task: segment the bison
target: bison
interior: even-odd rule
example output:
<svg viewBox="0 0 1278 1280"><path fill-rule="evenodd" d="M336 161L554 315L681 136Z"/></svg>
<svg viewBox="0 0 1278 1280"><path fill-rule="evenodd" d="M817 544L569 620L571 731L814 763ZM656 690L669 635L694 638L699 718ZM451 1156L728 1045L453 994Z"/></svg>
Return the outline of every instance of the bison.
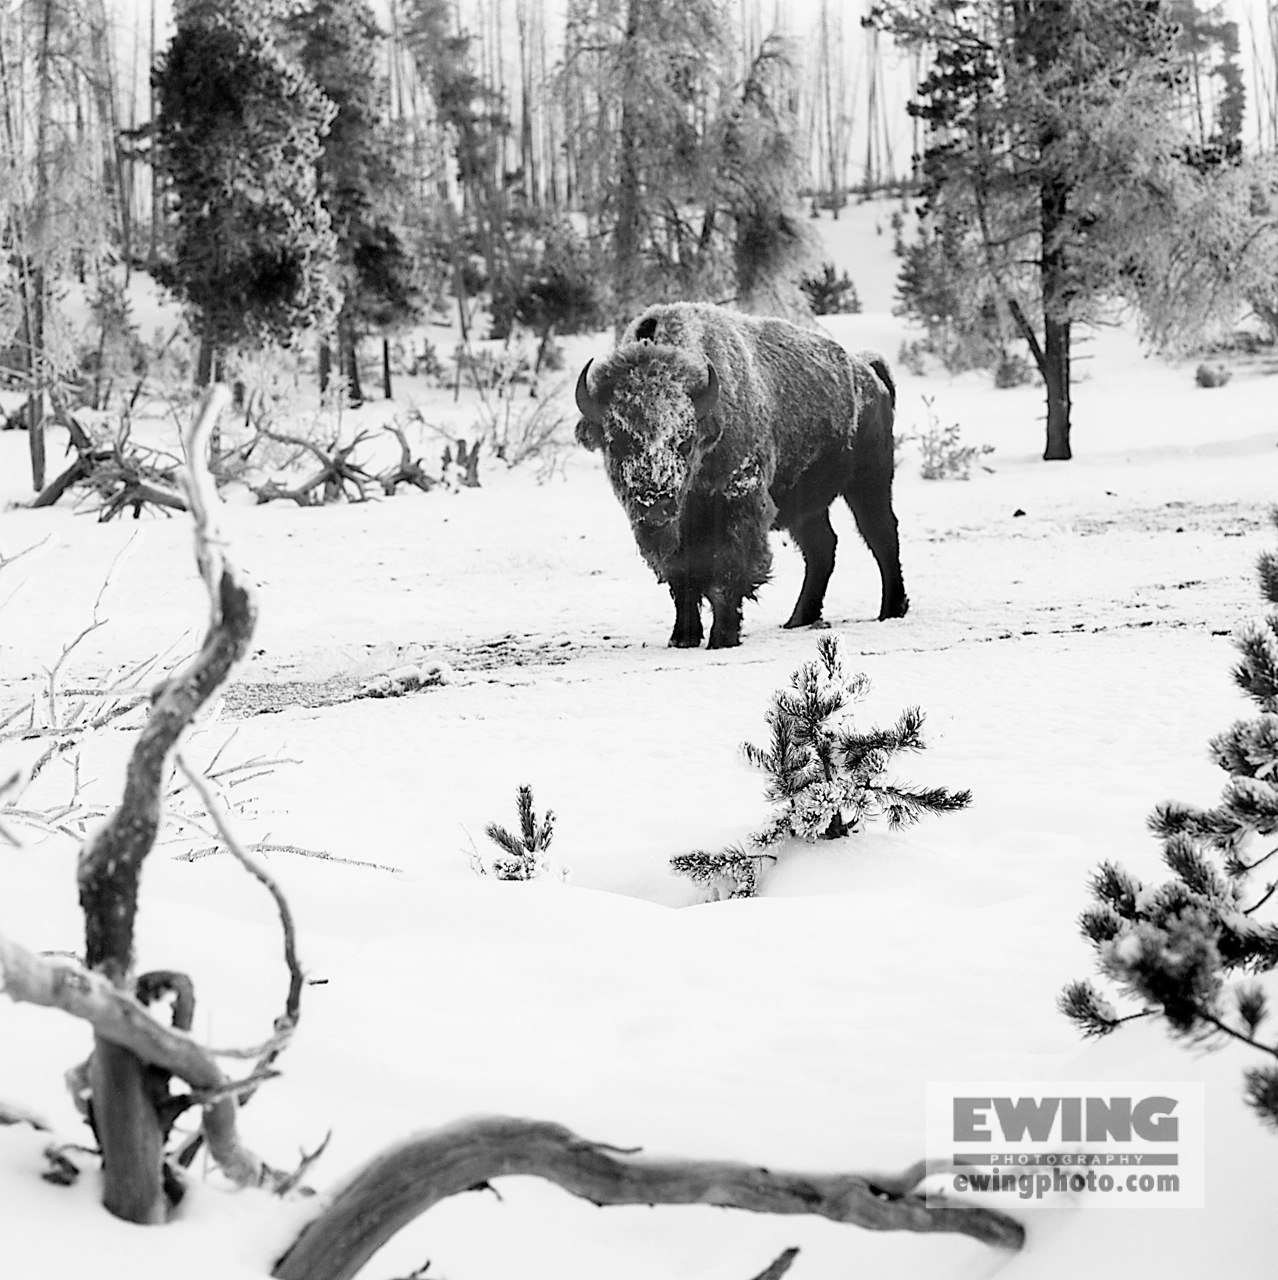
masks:
<svg viewBox="0 0 1278 1280"><path fill-rule="evenodd" d="M885 361L877 355L849 356L834 340L782 320L752 317L710 305L680 303L650 307L627 328L616 350L593 370L589 361L577 380L578 442L602 452L611 486L628 515L640 554L672 594L676 613L670 646L697 647L703 638L700 603L707 598L714 613L708 648L739 645L742 601L753 598L770 574L769 528L787 530L805 556L805 576L787 628L818 623L837 547L827 508L841 494L879 567L882 583L880 620L903 616L909 608L900 566L897 522L892 508L894 385Z"/></svg>

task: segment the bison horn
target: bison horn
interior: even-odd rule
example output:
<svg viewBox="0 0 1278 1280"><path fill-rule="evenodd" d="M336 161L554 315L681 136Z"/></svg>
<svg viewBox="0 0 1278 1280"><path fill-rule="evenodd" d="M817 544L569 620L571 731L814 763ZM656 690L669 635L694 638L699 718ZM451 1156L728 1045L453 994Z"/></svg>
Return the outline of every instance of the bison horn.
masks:
<svg viewBox="0 0 1278 1280"><path fill-rule="evenodd" d="M705 387L696 394L691 397L696 418L699 421L709 417L716 407L719 398L720 388L719 379L713 363L708 362L708 373Z"/></svg>
<svg viewBox="0 0 1278 1280"><path fill-rule="evenodd" d="M604 406L593 398L589 389L588 378L588 372L594 360L588 360L579 377L576 388L576 404L582 416L589 421L597 425L602 424L605 411Z"/></svg>

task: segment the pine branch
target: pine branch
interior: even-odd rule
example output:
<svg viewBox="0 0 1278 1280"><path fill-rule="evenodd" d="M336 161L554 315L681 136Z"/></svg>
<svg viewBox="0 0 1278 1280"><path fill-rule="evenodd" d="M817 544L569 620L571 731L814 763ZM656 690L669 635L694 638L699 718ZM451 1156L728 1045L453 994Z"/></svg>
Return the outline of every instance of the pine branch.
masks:
<svg viewBox="0 0 1278 1280"><path fill-rule="evenodd" d="M1278 1129L1278 1068L1270 1067L1248 1069L1244 1075L1246 1101L1268 1127Z"/></svg>
<svg viewBox="0 0 1278 1280"><path fill-rule="evenodd" d="M1111 941L1121 933L1124 926L1123 920L1106 904L1085 908L1079 918L1079 927L1085 938L1095 946L1099 946Z"/></svg>
<svg viewBox="0 0 1278 1280"><path fill-rule="evenodd" d="M886 811L890 828L895 829L912 825L925 815L959 811L969 806L972 798L970 790L951 792L944 787L922 788L899 784L892 784L874 789L887 801Z"/></svg>
<svg viewBox="0 0 1278 1280"><path fill-rule="evenodd" d="M526 850L522 839L496 823L491 821L485 828L486 835L513 858L521 859L525 858Z"/></svg>
<svg viewBox="0 0 1278 1280"><path fill-rule="evenodd" d="M1147 819L1147 825L1154 834L1165 839L1182 834L1205 842L1218 849L1230 850L1246 832L1238 820L1220 808L1204 809L1174 801L1158 804Z"/></svg>
<svg viewBox="0 0 1278 1280"><path fill-rule="evenodd" d="M1102 997L1090 981L1069 982L1058 997L1057 1004L1061 1012L1072 1021L1086 1038L1098 1038L1110 1033L1132 1017L1120 1017L1109 1002Z"/></svg>
<svg viewBox="0 0 1278 1280"><path fill-rule="evenodd" d="M531 786L519 786L517 794L517 811L523 836L524 848L529 852L533 852L536 847L536 825L533 809L533 800Z"/></svg>
<svg viewBox="0 0 1278 1280"><path fill-rule="evenodd" d="M1212 900L1227 908L1236 906L1236 890L1219 876L1215 868L1202 855L1194 841L1184 834L1175 834L1164 841L1162 853L1164 862L1185 884L1192 892Z"/></svg>
<svg viewBox="0 0 1278 1280"><path fill-rule="evenodd" d="M1115 864L1107 861L1101 864L1090 878L1089 889L1099 901L1108 905L1124 920L1130 921L1138 918L1137 899L1141 889L1140 883L1130 876L1126 871Z"/></svg>
<svg viewBox="0 0 1278 1280"><path fill-rule="evenodd" d="M1278 641L1271 622L1268 629L1254 626L1243 630L1235 639L1235 646L1242 658L1232 673L1234 681L1267 712L1278 712Z"/></svg>

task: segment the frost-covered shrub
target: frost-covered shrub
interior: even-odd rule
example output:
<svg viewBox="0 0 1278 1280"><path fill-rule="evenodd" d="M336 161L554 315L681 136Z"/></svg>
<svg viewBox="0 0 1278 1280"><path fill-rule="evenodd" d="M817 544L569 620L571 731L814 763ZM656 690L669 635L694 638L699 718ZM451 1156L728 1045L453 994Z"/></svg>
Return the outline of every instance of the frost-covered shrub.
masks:
<svg viewBox="0 0 1278 1280"><path fill-rule="evenodd" d="M933 397L922 397L929 418L926 428L908 437L918 443L920 454L920 475L927 480L955 479L968 480L975 460L994 451L991 445L962 445L961 440L961 429L958 423L941 426L933 407Z"/></svg>
<svg viewBox="0 0 1278 1280"><path fill-rule="evenodd" d="M1106 862L1093 874L1090 886L1093 902L1080 917L1081 932L1095 950L1099 974L1139 1007L1124 1016L1090 979L1069 984L1059 998L1059 1007L1088 1037L1105 1035L1130 1018L1161 1017L1173 1035L1195 1044L1228 1039L1249 1045L1264 1056L1265 1064L1246 1071L1246 1100L1267 1125L1278 1129L1278 1054L1272 1025L1260 1031L1269 1014L1266 993L1253 976L1278 969L1278 925L1273 914L1274 882L1254 886L1253 875L1278 853L1278 607L1262 623L1240 632L1235 641L1240 659L1233 673L1237 683L1259 708L1259 716L1239 721L1210 742L1214 761L1230 775L1219 804L1206 810L1175 801L1159 805L1147 820L1174 878L1156 886L1146 886L1119 866ZM1278 553L1265 553L1257 561L1263 596L1271 605L1278 606Z"/></svg>
<svg viewBox="0 0 1278 1280"><path fill-rule="evenodd" d="M925 814L956 811L970 804L971 792L917 787L887 780L886 771L893 756L904 751L921 751L923 715L917 706L905 709L894 726L858 732L852 720L851 706L864 698L869 682L866 674L846 672L839 637L828 633L817 640L817 660L803 663L791 676L789 686L775 692L765 718L771 733L766 747L743 743L745 759L768 774L767 797L774 807L773 817L749 839L757 854L736 847L714 855L699 851L672 859L672 869L711 889L728 882L732 898L752 895L761 860L786 839L831 840L860 832L867 822L883 817L893 829L912 824Z"/></svg>

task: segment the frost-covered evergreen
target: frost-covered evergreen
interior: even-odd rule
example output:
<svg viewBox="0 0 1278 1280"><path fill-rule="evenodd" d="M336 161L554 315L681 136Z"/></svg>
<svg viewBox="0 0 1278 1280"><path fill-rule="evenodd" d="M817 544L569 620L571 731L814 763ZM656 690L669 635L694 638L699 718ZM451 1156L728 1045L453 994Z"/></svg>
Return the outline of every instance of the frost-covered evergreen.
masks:
<svg viewBox="0 0 1278 1280"><path fill-rule="evenodd" d="M1278 925L1259 916L1278 890L1273 878L1257 888L1252 878L1278 851L1278 672L1278 609L1274 608L1262 622L1241 632L1235 642L1240 656L1234 679L1259 708L1259 715L1238 722L1210 742L1211 756L1230 776L1218 805L1204 809L1173 801L1158 806L1148 820L1174 878L1156 886L1145 886L1116 864L1103 864L1092 876L1093 905L1081 915L1080 929L1096 951L1100 973L1144 1009L1123 1016L1090 980L1072 983L1061 994L1059 1005L1087 1036L1101 1036L1133 1017L1161 1016L1174 1034L1194 1041L1232 1039L1251 1045L1274 1062L1246 1072L1247 1100L1266 1123L1278 1129L1278 1036L1271 1023L1262 1035L1268 1012L1264 989L1254 980L1229 982L1235 975L1268 973L1278 965ZM1262 592L1268 603L1278 607L1278 554L1266 553L1257 561Z"/></svg>
<svg viewBox="0 0 1278 1280"><path fill-rule="evenodd" d="M786 838L835 839L861 831L867 821L883 817L893 829L912 824L925 814L957 811L971 803L971 791L951 791L942 787L923 788L887 780L885 772L894 754L923 750L923 714L918 707L906 708L892 727L858 732L851 718L851 707L865 696L869 677L846 672L838 636L828 632L817 641L818 658L802 664L792 675L789 686L775 692L765 718L772 732L766 748L744 742L742 749L747 761L768 773L767 799L776 807L772 819L749 839L756 849L768 851ZM699 851L672 859L672 869L707 887L736 879L732 897L751 896L762 855L732 849L716 854Z"/></svg>
<svg viewBox="0 0 1278 1280"><path fill-rule="evenodd" d="M517 809L521 832L517 835L497 823L489 823L485 829L486 834L502 851L492 859L491 872L496 878L506 880L529 880L544 874L562 874L549 860L547 854L553 837L554 813L548 809L543 820L539 825L534 810L531 786L520 786L517 795ZM476 869L482 874L487 874L489 870L476 858Z"/></svg>

